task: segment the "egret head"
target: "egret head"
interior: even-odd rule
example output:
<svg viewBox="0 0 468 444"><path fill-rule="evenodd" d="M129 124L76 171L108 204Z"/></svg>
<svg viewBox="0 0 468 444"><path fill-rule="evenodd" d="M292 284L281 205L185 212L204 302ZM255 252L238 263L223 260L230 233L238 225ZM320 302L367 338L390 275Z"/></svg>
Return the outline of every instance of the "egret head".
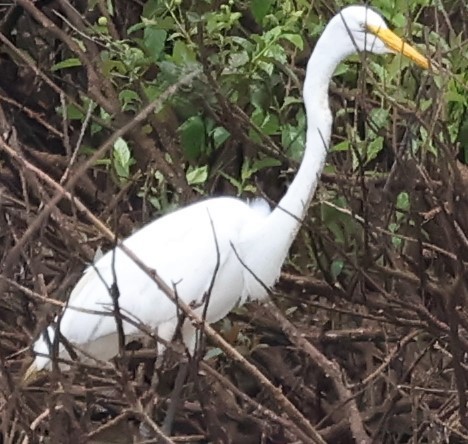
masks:
<svg viewBox="0 0 468 444"><path fill-rule="evenodd" d="M408 44L390 30L384 20L380 15L370 8L365 6L350 6L345 8L334 17L330 23L339 34L336 38L340 38L347 47L348 45L349 53L362 52L369 52L378 54L393 53L401 53L423 68L428 68L428 60Z"/></svg>

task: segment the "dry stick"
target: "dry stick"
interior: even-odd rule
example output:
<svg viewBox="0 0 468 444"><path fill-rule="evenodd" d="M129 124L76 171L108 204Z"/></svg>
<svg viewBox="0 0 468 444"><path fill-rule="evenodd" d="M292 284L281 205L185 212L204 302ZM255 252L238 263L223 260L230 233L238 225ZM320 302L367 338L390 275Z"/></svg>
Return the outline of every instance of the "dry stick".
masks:
<svg viewBox="0 0 468 444"><path fill-rule="evenodd" d="M108 79L104 76L100 76L96 69L94 62L81 48L78 43L38 9L31 0L17 0L17 4L22 7L47 30L66 45L79 59L87 71L90 97L91 97L104 108L108 110L114 110L116 105L108 97L112 98L113 89ZM109 97L104 96L99 89L100 85L108 93Z"/></svg>
<svg viewBox="0 0 468 444"><path fill-rule="evenodd" d="M199 434L200 435L185 435L173 437L174 444L175 443L190 443L201 442L205 442L207 441L207 437L208 436ZM151 442L146 441L146 444L151 444ZM145 442L140 443L145 444Z"/></svg>
<svg viewBox="0 0 468 444"><path fill-rule="evenodd" d="M455 245L452 238L453 230L461 242L462 246L466 247L467 243L466 237L462 230L458 230L459 226L453 214L446 207L434 190L433 182L430 178L426 170L417 165L417 170L426 184L431 201L439 205L442 211L439 225L453 251L457 252L457 257L454 261L454 271L456 271L456 278L454 284L449 287L442 298L448 314L449 340L454 358L453 361L453 367L455 378L455 383L458 391L459 405L459 422L468 430L468 416L466 388L467 384L464 372L461 363L463 360L463 355L462 337L460 337L460 328L466 326L458 311L462 307L461 296L461 292L466 289L464 282L464 278L466 274L465 265L462 259L462 254L463 250L459 244ZM437 117L431 121L431 127L427 134L431 135L434 134L435 125L442 106L442 100L436 108L434 116ZM452 170L456 172L457 168L453 165L454 161L449 154L447 159L452 166ZM443 143L441 147L446 154L451 152Z"/></svg>
<svg viewBox="0 0 468 444"><path fill-rule="evenodd" d="M393 348L384 359L382 363L370 374L363 379L360 383L355 385L362 387L365 386L381 375L386 367L388 367L395 358L404 347L409 343L413 341L413 339L421 333L421 332L417 330L412 332L407 335L400 341Z"/></svg>
<svg viewBox="0 0 468 444"><path fill-rule="evenodd" d="M331 376L339 396L349 415L349 423L351 431L357 443L362 444L370 444L371 440L365 431L363 421L356 404L354 397L341 381L342 376L339 367L329 360L321 353L306 339L306 335L300 332L278 309L271 299L265 304L278 323L283 331L294 344L300 349L309 355L322 369L324 373ZM268 292L270 291L257 276L245 265L231 242L231 245L238 259L247 269L257 281Z"/></svg>
<svg viewBox="0 0 468 444"><path fill-rule="evenodd" d="M130 417L132 412L128 411L124 411L114 418L109 420L95 429L91 431L86 435L86 439L89 440L88 442L97 435L117 426L122 422Z"/></svg>
<svg viewBox="0 0 468 444"><path fill-rule="evenodd" d="M291 435L293 434L286 429L291 426L290 420L280 417L271 410L254 400L248 395L243 392L224 376L222 375L205 362L201 361L200 366L201 370L209 374L214 378L228 390L248 404L252 409L252 414L256 414L256 416L263 416L268 421L282 425L286 430L287 435Z"/></svg>
<svg viewBox="0 0 468 444"><path fill-rule="evenodd" d="M387 382L392 386L393 386L392 390L387 393L386 398L382 405L381 412L383 413L379 420L377 425L375 429L375 436L381 436L381 434L383 427L388 420L390 415L392 414L392 407L396 404L398 396L404 394L400 388L399 384L391 382L389 378L387 378ZM402 381L407 381L410 377L417 365L432 346L433 343L424 348L415 358L409 365L399 379Z"/></svg>
<svg viewBox="0 0 468 444"><path fill-rule="evenodd" d="M165 434L171 435L173 425L176 413L180 405L182 389L184 388L185 383L189 368L189 362L183 362L179 364L179 370L176 377L173 390L171 394L169 408L168 406L167 412L162 424L161 429Z"/></svg>
<svg viewBox="0 0 468 444"><path fill-rule="evenodd" d="M68 179L69 175L78 155L79 150L91 117L93 109L93 104L94 103L90 102L87 109L84 121L82 123L78 139L75 145L73 152L68 159L68 163L67 167L60 180L60 184L62 184ZM66 107L63 107L64 116L66 112ZM66 128L64 128L64 132L66 132Z"/></svg>
<svg viewBox="0 0 468 444"><path fill-rule="evenodd" d="M126 124L112 134L95 152L88 160L84 162L76 169L75 173L62 188L58 188L57 192L49 202L45 206L41 213L35 218L21 238L9 252L4 261L2 270L4 274L8 273L17 261L20 254L30 237L38 230L45 219L53 210L60 200L64 197L66 190L72 188L79 179L97 160L101 158L110 147L120 138L133 129L147 118L149 114L157 109L159 111L167 99L173 95L178 90L180 86L190 82L194 77L198 75L199 71L193 71L185 76L176 83L172 85L160 96L151 102ZM5 283L0 282L0 294L3 294L5 287ZM16 152L10 149L13 153L12 156L18 156ZM6 146L5 142L0 139L2 146ZM72 196L67 198L73 200ZM36 167L36 171L39 171Z"/></svg>
<svg viewBox="0 0 468 444"><path fill-rule="evenodd" d="M88 87L87 95L102 107L110 114L115 115L117 126L124 122L126 118L121 112L117 94L112 84L106 76L102 75L102 68L97 60L99 59L95 46L100 43L80 30L83 19L72 5L65 0L59 2L63 7L70 20L55 11L53 12L60 17L76 32L81 36L86 47L86 51L82 50L71 37L55 24L35 6L31 0L17 0L21 5L50 33L69 47L69 49L77 55L87 73ZM154 151L150 138L138 132L133 132L131 135L139 149L134 152L138 161L146 166L146 156L153 156L163 174L178 190L182 190L190 197L191 191L185 181L185 176L180 176L158 150ZM31 69L38 74L33 60L25 54L19 54ZM6 38L0 34L1 38L12 52L18 53L18 49L13 46ZM97 122L102 126L113 130L112 126L93 115L93 120ZM74 99L69 97L70 102L76 104ZM78 104L78 108L84 112L82 106ZM55 91L58 87L50 85ZM45 76L44 81L50 82ZM102 94L101 89L106 93Z"/></svg>
<svg viewBox="0 0 468 444"><path fill-rule="evenodd" d="M414 331L405 336L391 351L385 358L383 363L379 366L369 375L365 379L359 383L353 384L352 388L357 388L360 390L355 390L355 397L362 393L366 390L366 386L374 379L381 376L384 377L384 370L399 353L410 342L421 332L419 331ZM330 413L322 419L321 419L320 423L325 423L328 419L328 417L332 414ZM337 410L342 407L343 402L334 409ZM325 428L327 431L331 431L333 426Z"/></svg>
<svg viewBox="0 0 468 444"><path fill-rule="evenodd" d="M65 95L70 103L74 105L79 110L84 113L86 112L82 105L73 97L58 86L40 69L38 67L35 60L27 53L19 49L4 35L0 31L0 42L18 58L23 61L28 68L58 95ZM95 116L92 116L93 121L105 128L111 130L113 129L110 123L102 119ZM59 137L64 135L56 129L50 129L47 125L43 125L44 120L42 119L37 121L51 131L51 132ZM30 114L23 106L23 111L30 115ZM31 114L32 119L36 117Z"/></svg>
<svg viewBox="0 0 468 444"><path fill-rule="evenodd" d="M50 415L50 409L46 408L43 412L36 417L31 423L30 426L31 431L34 431L42 421ZM29 437L27 436L23 439L22 444L29 444Z"/></svg>
<svg viewBox="0 0 468 444"><path fill-rule="evenodd" d="M286 413L298 423L300 427L293 423L295 435L305 442L325 444L318 432L285 396L280 389L274 386L270 380L219 335L209 324L205 323L201 317L194 313L190 307L181 300L177 300L173 291L154 270L142 263L136 255L119 241L116 246L122 249L137 265L151 277L162 291L178 306L197 328L201 329L232 359L240 363L248 373L252 375L263 388L267 390ZM23 158L0 138L0 147L25 168L33 172L42 180L47 183L58 191L59 200L62 196L70 200L108 240L115 242L115 235L78 199L74 197L59 184L42 171Z"/></svg>
<svg viewBox="0 0 468 444"><path fill-rule="evenodd" d="M369 224L369 226L380 233L391 237L396 238L410 242L417 243L418 240L409 236L403 235L389 231L374 224ZM320 203L328 206L334 209L339 212L347 215L353 218L361 224L364 224L364 219L358 215L347 209L339 207L331 202L325 200L321 200ZM436 245L426 242L422 242L422 246L428 249L452 259L456 259L456 255Z"/></svg>
<svg viewBox="0 0 468 444"><path fill-rule="evenodd" d="M50 132L59 138L61 138L64 136L63 133L58 130L46 121L41 115L41 113L34 111L30 108L20 103L13 99L3 95L4 94L0 94L0 102L4 102L14 107L18 108L18 110L25 113L31 119L36 121Z"/></svg>
<svg viewBox="0 0 468 444"><path fill-rule="evenodd" d="M279 324L289 340L310 357L322 370L327 375L331 377L339 396L340 400L344 403L344 407L347 411L350 428L354 438L358 444L369 444L372 442L364 428L363 420L358 409L353 395L345 386L342 381L342 374L338 366L327 358L314 346L306 339L304 334L299 331L278 309L274 303L270 301L266 305L274 318Z"/></svg>
<svg viewBox="0 0 468 444"><path fill-rule="evenodd" d="M159 444L174 444L174 441L170 438L163 432L162 432L160 428L146 412L144 408L139 399L137 399L133 405L137 408L137 414L143 422L145 422L151 429L158 439L157 442Z"/></svg>
<svg viewBox="0 0 468 444"><path fill-rule="evenodd" d="M422 320L426 321L425 326L427 330L433 329L448 335L450 331L449 325L442 321L434 315L421 303L417 304L413 303L407 303L405 307L417 313ZM389 298L389 294L371 278L368 274L361 270L361 272L368 282L375 286L386 298ZM394 273L397 271L385 268L387 267L379 266L374 264L378 271L382 271L390 276L400 275L404 277L407 275L404 273ZM468 351L468 340L464 337L460 337L461 342L465 351Z"/></svg>
<svg viewBox="0 0 468 444"><path fill-rule="evenodd" d="M29 414L30 410L24 400L20 395L18 386L15 382L6 364L3 354L0 354L0 394L6 402L2 407L4 407L2 426L3 430L1 435L8 436L8 430L13 430L18 420L22 426L22 430L29 430L29 425L26 421L25 416L16 417L16 414L14 420L11 419L13 415L14 410L19 411L24 413L26 410Z"/></svg>

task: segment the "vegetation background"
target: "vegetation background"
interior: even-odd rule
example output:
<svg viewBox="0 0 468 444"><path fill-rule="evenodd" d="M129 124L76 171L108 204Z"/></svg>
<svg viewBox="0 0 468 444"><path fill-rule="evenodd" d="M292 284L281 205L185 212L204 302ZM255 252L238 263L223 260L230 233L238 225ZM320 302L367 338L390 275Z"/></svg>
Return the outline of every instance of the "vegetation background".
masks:
<svg viewBox="0 0 468 444"><path fill-rule="evenodd" d="M135 0L43 1L20 0L0 3L0 424L2 442L169 442L278 443L301 442L449 443L468 442L467 390L468 374L468 116L468 10L464 0L376 0L371 4L385 16L391 27L435 61L440 69L423 73L402 57L355 56L339 66L330 91L335 118L332 145L321 184L272 299L278 308L253 304L239 309L215 327L244 358L243 363L208 340L206 355L190 363L186 385L177 376L177 363L186 359L175 351L158 369L154 365L154 343L134 344L130 365L78 366L26 388L19 383L29 357L28 345L59 308L52 300L63 301L87 263L113 244L96 221L123 237L158 216L208 195L262 196L277 203L294 174L304 149L305 121L301 90L307 59L327 21L349 1L271 0Z"/></svg>

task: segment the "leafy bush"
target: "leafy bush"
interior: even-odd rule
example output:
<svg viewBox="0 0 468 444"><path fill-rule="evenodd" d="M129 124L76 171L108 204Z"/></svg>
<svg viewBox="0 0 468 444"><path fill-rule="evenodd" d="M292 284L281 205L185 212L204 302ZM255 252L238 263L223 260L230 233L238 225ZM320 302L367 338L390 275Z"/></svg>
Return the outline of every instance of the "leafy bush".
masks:
<svg viewBox="0 0 468 444"><path fill-rule="evenodd" d="M121 236L176 207L210 195L262 196L276 203L292 179L305 147L305 116L300 92L309 55L329 18L350 1L314 2L307 0L179 0L52 2L18 0L13 6L0 5L2 11L10 10L1 30L0 122L2 137L19 157L0 149L0 238L1 252L0 379L6 403L0 399L3 441L48 439L63 443L69 435L87 441L116 423L132 428L129 418L143 422L155 437L172 380L171 371L156 371L143 350L129 373L84 365L43 384L41 395L19 387L21 353L56 310L52 297L63 300L74 279L102 244L109 248L98 229L86 221L76 199ZM434 69L423 74L402 57L355 56L339 66L329 92L335 118L331 147L321 184L291 255L274 300L299 330L297 337L319 345L337 373L325 371L324 361L312 360L271 312L255 306L239 310L221 323L220 331L276 385L283 387L278 399L289 399L300 413L295 414L216 348L210 349L199 373L194 371L183 397L192 400L179 410L176 433L198 436L199 442L294 442L299 431L314 426L329 443L351 441L348 422L336 381L352 396L363 424L376 442L466 442L466 412L467 294L468 223L466 189L468 181L468 59L466 55L466 8L462 1L403 0L374 0L373 6L381 11L396 31L432 57ZM51 183L67 186L73 196L59 200ZM159 105L143 118L140 113L150 104Z"/></svg>

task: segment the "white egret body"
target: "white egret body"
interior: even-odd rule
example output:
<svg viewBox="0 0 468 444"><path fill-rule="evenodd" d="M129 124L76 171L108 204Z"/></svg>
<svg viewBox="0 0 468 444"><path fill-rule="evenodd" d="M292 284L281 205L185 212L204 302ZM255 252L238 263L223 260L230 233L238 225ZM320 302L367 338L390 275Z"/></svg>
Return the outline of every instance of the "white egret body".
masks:
<svg viewBox="0 0 468 444"><path fill-rule="evenodd" d="M330 21L319 40L308 63L304 89L304 99L307 115L307 138L303 160L296 176L285 195L273 212L263 200L248 203L238 199L225 197L212 198L176 211L147 225L124 241L125 245L146 265L157 272L185 303L200 303L214 280L207 310L207 322L214 322L224 317L236 304L245 302L249 299L263 299L277 280L291 244L300 226L315 190L324 165L330 140L332 119L328 101L328 85L338 63L352 53L367 51L375 53L401 52L424 68L428 68L428 61L415 50L392 33L378 14L365 6L352 6L344 9ZM172 337L177 321L177 308L148 276L123 252L118 248L105 255L86 271L72 292L60 323L61 335L87 353L100 359L109 359L119 351L115 319L111 314L113 305L109 290L116 276L121 313L145 324L167 339ZM43 335L34 343L35 360L28 370L26 378L42 369L48 369L52 366L48 344ZM194 347L194 329L186 322L183 331L184 340L189 348ZM140 330L134 325L123 321L125 335L136 336ZM73 307L107 312L107 316L76 311ZM53 341L55 326L48 328L49 338ZM200 304L196 310L200 315L205 307Z"/></svg>

